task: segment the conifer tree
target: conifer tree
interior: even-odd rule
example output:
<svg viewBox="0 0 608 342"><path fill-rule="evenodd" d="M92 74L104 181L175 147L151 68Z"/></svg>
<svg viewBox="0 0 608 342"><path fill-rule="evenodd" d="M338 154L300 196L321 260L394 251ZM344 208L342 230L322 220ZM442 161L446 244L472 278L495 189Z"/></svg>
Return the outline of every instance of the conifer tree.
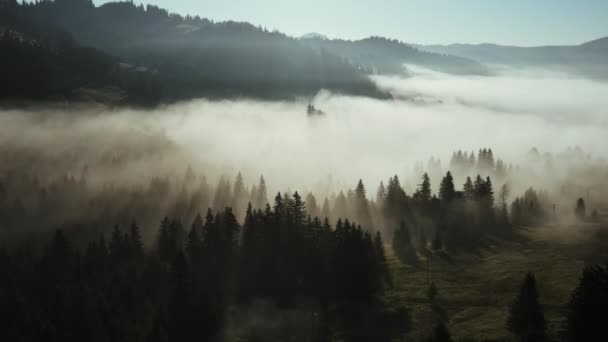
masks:
<svg viewBox="0 0 608 342"><path fill-rule="evenodd" d="M332 212L335 217L341 218L345 218L349 217L348 203L346 197L342 191L341 190L335 200L333 210Z"/></svg>
<svg viewBox="0 0 608 342"><path fill-rule="evenodd" d="M477 201L479 201L484 197L486 188L485 187L485 183L482 177L478 174L475 179L474 183L473 184L473 198Z"/></svg>
<svg viewBox="0 0 608 342"><path fill-rule="evenodd" d="M456 195L455 188L452 175L450 171L448 171L440 184L439 197L443 203L447 205L452 202Z"/></svg>
<svg viewBox="0 0 608 342"><path fill-rule="evenodd" d="M263 176L260 176L259 184L257 188L257 198L256 198L254 207L257 208L264 208L268 202L268 200L267 189L265 180Z"/></svg>
<svg viewBox="0 0 608 342"><path fill-rule="evenodd" d="M360 179L355 190L355 213L357 221L362 224L363 227L367 229L372 229L372 222L368 200L367 200L365 187L361 179Z"/></svg>
<svg viewBox="0 0 608 342"><path fill-rule="evenodd" d="M395 230L393 240L393 249L398 258L404 263L416 263L417 259L416 254L411 241L410 232L407 225L405 221L402 220L400 223L399 228Z"/></svg>
<svg viewBox="0 0 608 342"><path fill-rule="evenodd" d="M393 286L392 277L388 265L383 241L382 240L381 233L378 231L375 236L374 242L374 246L377 260L378 260L378 264L385 282L385 283L391 287Z"/></svg>
<svg viewBox="0 0 608 342"><path fill-rule="evenodd" d="M376 197L376 205L380 208L384 205L384 201L386 197L386 189L383 183L384 182L381 182L377 190Z"/></svg>
<svg viewBox="0 0 608 342"><path fill-rule="evenodd" d="M305 203L300 196L296 190L293 196L292 204L290 209L295 224L299 226L303 225L305 221L306 216L306 207Z"/></svg>
<svg viewBox="0 0 608 342"><path fill-rule="evenodd" d="M202 255L203 245L201 235L203 231L203 220L200 214L197 214L194 219L187 237L187 243L186 250L190 259L190 260L199 262Z"/></svg>
<svg viewBox="0 0 608 342"><path fill-rule="evenodd" d="M231 204L231 208L232 208L237 219L242 220L244 216L247 202L247 191L244 184L243 177L239 171L236 178L234 183Z"/></svg>
<svg viewBox="0 0 608 342"><path fill-rule="evenodd" d="M397 223L405 218L408 204L408 199L406 194L402 187L401 187L399 179L397 175L393 176L395 177L390 178L388 184L386 194L384 210L386 216L390 219Z"/></svg>
<svg viewBox="0 0 608 342"><path fill-rule="evenodd" d="M305 204L306 202L306 207L309 215L312 217L319 217L321 213L316 200L315 196L311 193L309 192L306 197Z"/></svg>
<svg viewBox="0 0 608 342"><path fill-rule="evenodd" d="M259 209L262 208L257 205L258 192L258 188L255 184L251 186L251 189L249 195L249 199L248 203L251 203L255 208Z"/></svg>
<svg viewBox="0 0 608 342"><path fill-rule="evenodd" d="M438 322L436 325L430 338L426 339L427 342L451 342L453 341L451 337L447 328L442 322Z"/></svg>
<svg viewBox="0 0 608 342"><path fill-rule="evenodd" d="M495 202L493 187L491 179L488 175L485 181L483 184L483 195L487 203L487 207L494 208L494 200Z"/></svg>
<svg viewBox="0 0 608 342"><path fill-rule="evenodd" d="M563 334L564 340L569 342L582 341L604 341L608 340L608 316L605 314L608 307L608 264L602 267L598 265L585 268L579 283L573 292L567 308L567 316L565 321Z"/></svg>
<svg viewBox="0 0 608 342"><path fill-rule="evenodd" d="M201 233L201 237L204 245L206 245L210 237L213 233L212 231L214 226L215 222L214 223L215 218L211 209L212 208L208 208L205 218L205 220Z"/></svg>
<svg viewBox="0 0 608 342"><path fill-rule="evenodd" d="M130 228L129 243L129 247L131 251L132 255L136 256L138 257L143 255L143 243L139 227L136 222L133 222Z"/></svg>
<svg viewBox="0 0 608 342"><path fill-rule="evenodd" d="M110 253L113 259L117 261L124 257L124 248L125 242L123 239L123 237L118 225L115 225L112 234L110 244Z"/></svg>
<svg viewBox="0 0 608 342"><path fill-rule="evenodd" d="M466 181L463 186L463 190L465 198L469 200L473 200L475 197L475 190L474 186L470 177L467 177Z"/></svg>
<svg viewBox="0 0 608 342"><path fill-rule="evenodd" d="M476 160L474 151L471 151L470 155L469 156L468 165L469 163L469 169L473 169L475 166L477 161Z"/></svg>
<svg viewBox="0 0 608 342"><path fill-rule="evenodd" d="M276 219L280 222L285 216L285 205L283 201L283 198L280 192L275 195L273 211Z"/></svg>
<svg viewBox="0 0 608 342"><path fill-rule="evenodd" d="M106 259L108 255L108 251L106 242L105 238L103 234L100 234L100 238L99 236L97 247L98 246L99 257L104 260Z"/></svg>
<svg viewBox="0 0 608 342"><path fill-rule="evenodd" d="M508 198L510 192L509 187L505 182L500 189L499 196L498 194L499 200L499 208L500 206L499 213L499 220L502 225L508 225L509 223L509 215L507 207L507 196Z"/></svg>
<svg viewBox="0 0 608 342"><path fill-rule="evenodd" d="M546 323L542 309L539 301L535 278L533 274L529 272L526 275L517 297L512 304L510 308L507 324L508 329L514 334L519 337L521 341L547 341L546 328Z"/></svg>
<svg viewBox="0 0 608 342"><path fill-rule="evenodd" d="M330 216L331 214L329 200L327 197L325 197L322 208L321 213L321 218L329 220L331 216Z"/></svg>
<svg viewBox="0 0 608 342"><path fill-rule="evenodd" d="M432 244L432 246L433 250L437 251L442 249L443 247L443 240L440 233L438 232L436 232L433 239Z"/></svg>
<svg viewBox="0 0 608 342"><path fill-rule="evenodd" d="M421 203L426 203L430 202L432 193L431 192L430 178L429 177L427 173L424 173L422 182L419 186L419 189L417 193L419 200L423 202Z"/></svg>
<svg viewBox="0 0 608 342"><path fill-rule="evenodd" d="M586 211L585 202L583 198L579 198L576 203L575 213L576 217L580 219L584 219L586 215Z"/></svg>
<svg viewBox="0 0 608 342"><path fill-rule="evenodd" d="M223 210L226 206L230 205L231 199L231 190L230 183L223 175L219 180L217 186L215 190L215 194L213 200L213 207L215 211Z"/></svg>

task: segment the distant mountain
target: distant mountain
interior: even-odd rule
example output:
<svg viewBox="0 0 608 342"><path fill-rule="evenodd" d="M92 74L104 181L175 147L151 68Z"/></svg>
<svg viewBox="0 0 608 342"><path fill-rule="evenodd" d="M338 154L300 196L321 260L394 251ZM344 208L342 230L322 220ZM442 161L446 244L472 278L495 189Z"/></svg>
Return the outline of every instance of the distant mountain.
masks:
<svg viewBox="0 0 608 342"><path fill-rule="evenodd" d="M504 46L493 44L482 44L418 45L419 49L435 53L455 55L476 60L485 64L496 64L517 67L539 67L564 70L570 72L596 78L608 78L608 37L606 37L578 45L570 46L550 46L528 47Z"/></svg>
<svg viewBox="0 0 608 342"><path fill-rule="evenodd" d="M581 44L582 45L579 46L592 51L597 51L608 52L608 37L604 37Z"/></svg>
<svg viewBox="0 0 608 342"><path fill-rule="evenodd" d="M365 69L368 73L389 74L400 74L405 72L404 64L412 64L443 72L457 74L465 74L488 75L488 70L479 63L471 59L444 54L432 53L424 51L399 41L380 37L370 37L365 39L353 41L348 40L310 39L306 41L310 46L318 50L345 57Z"/></svg>
<svg viewBox="0 0 608 342"><path fill-rule="evenodd" d="M300 37L300 39L315 39L328 40L328 37L322 34L314 32L310 32L312 33L308 33Z"/></svg>

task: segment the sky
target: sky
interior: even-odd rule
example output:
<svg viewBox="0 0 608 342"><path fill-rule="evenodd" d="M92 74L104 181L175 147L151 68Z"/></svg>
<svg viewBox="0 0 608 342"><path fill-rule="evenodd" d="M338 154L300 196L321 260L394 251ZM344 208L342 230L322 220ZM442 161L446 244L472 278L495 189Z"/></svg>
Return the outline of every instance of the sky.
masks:
<svg viewBox="0 0 608 342"><path fill-rule="evenodd" d="M608 1L604 0L390 0L168 0L134 1L135 3L154 4L175 13L197 15L218 21L225 20L246 21L295 36L317 31L331 38L359 39L374 35L398 39L409 43L428 44L472 43L495 43L505 45L530 46L545 45L572 45L603 37L608 35ZM106 0L94 0L96 4L110 2Z"/></svg>

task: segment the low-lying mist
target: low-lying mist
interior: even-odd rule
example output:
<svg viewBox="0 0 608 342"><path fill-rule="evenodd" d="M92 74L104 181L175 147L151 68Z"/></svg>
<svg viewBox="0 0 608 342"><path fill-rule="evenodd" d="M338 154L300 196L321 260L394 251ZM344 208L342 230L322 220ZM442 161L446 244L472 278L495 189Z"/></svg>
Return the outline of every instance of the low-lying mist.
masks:
<svg viewBox="0 0 608 342"><path fill-rule="evenodd" d="M446 170L453 150L476 151L482 147L491 147L496 155L508 163L519 164L533 146L543 152L558 153L577 145L594 157L606 157L608 84L545 73L524 74L511 73L496 77L470 77L452 76L410 67L411 78L375 77L379 86L392 92L396 100L386 101L321 92L309 102L326 114L311 117L306 114L307 100L292 102L264 102L251 100L225 101L199 100L155 109L151 111L79 107L67 109L2 111L0 120L2 169L22 167L52 175L53 171L78 173L86 164L92 177L114 182L140 180L174 171L180 174L189 166L213 179L222 174L233 175L240 171L253 182L263 173L269 181L271 190L333 191L327 186L352 185L360 178L373 187L392 174L409 175L415 162L425 162L431 157L439 158ZM114 166L111 171L99 165L101 160ZM413 187L419 179L406 179L405 184Z"/></svg>

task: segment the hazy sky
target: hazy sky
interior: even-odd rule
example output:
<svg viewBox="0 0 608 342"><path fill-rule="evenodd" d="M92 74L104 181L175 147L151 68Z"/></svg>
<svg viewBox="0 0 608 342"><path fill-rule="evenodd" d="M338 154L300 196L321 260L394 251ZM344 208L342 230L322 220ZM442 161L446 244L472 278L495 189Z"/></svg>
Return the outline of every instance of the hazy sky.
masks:
<svg viewBox="0 0 608 342"><path fill-rule="evenodd" d="M246 21L297 36L311 32L318 32L333 38L362 38L372 35L381 35L413 43L472 43L493 42L501 44L529 46L533 45L576 44L608 35L608 1L603 0L389 0L203 0L135 0L135 2L151 3L181 14L195 14L215 20L231 20ZM94 0L98 4L108 0Z"/></svg>

